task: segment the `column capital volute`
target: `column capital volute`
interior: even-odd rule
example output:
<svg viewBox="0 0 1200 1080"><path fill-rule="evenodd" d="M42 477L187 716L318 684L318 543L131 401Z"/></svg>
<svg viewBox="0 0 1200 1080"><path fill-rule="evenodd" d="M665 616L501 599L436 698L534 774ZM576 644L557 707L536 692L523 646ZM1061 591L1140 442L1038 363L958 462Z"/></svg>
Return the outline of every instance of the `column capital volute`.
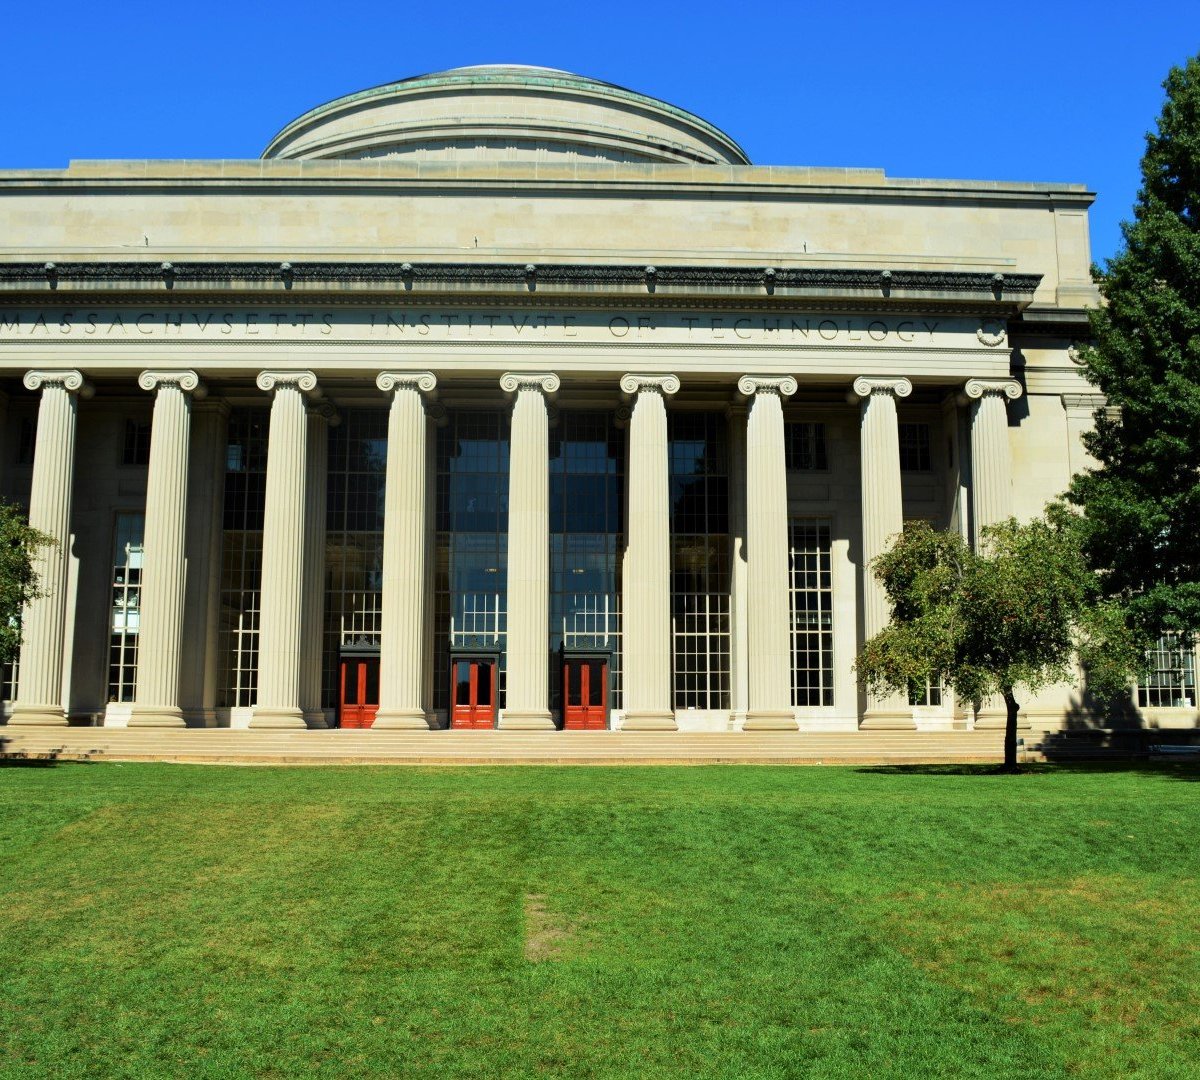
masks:
<svg viewBox="0 0 1200 1080"><path fill-rule="evenodd" d="M321 397L317 377L314 372L307 370L261 370L256 379L256 385L262 391L271 392L284 387L293 388L310 397Z"/></svg>
<svg viewBox="0 0 1200 1080"><path fill-rule="evenodd" d="M681 384L678 377L673 374L647 374L629 373L622 376L620 383L621 393L628 398L633 398L639 393L645 391L670 396L679 392Z"/></svg>
<svg viewBox="0 0 1200 1080"><path fill-rule="evenodd" d="M69 393L78 395L82 398L90 398L95 390L81 372L74 369L36 369L27 371L23 378L23 385L33 392L48 386L59 386Z"/></svg>
<svg viewBox="0 0 1200 1080"><path fill-rule="evenodd" d="M790 397L798 391L798 382L793 376L763 376L746 374L740 377L737 384L738 393L748 400L761 393L774 394L782 398Z"/></svg>
<svg viewBox="0 0 1200 1080"><path fill-rule="evenodd" d="M309 404L307 412L310 417L324 420L329 427L336 427L340 425L342 418L335 406L327 400L320 400Z"/></svg>
<svg viewBox="0 0 1200 1080"><path fill-rule="evenodd" d="M145 370L140 373L137 380L140 388L147 391L156 391L163 386L175 386L182 392L198 399L206 396L207 390L195 371L188 369L177 369L175 370Z"/></svg>
<svg viewBox="0 0 1200 1080"><path fill-rule="evenodd" d="M1023 390L1020 383L1014 379L987 379L971 378L965 384L963 390L963 404L972 401L977 401L988 395L1003 396L1010 400L1017 400L1022 396Z"/></svg>
<svg viewBox="0 0 1200 1080"><path fill-rule="evenodd" d="M886 377L860 376L854 380L849 398L852 403L857 401L866 399L875 394L885 394L900 398L906 398L912 394L912 383L907 377Z"/></svg>
<svg viewBox="0 0 1200 1080"><path fill-rule="evenodd" d="M513 395L523 390L531 390L540 392L548 397L552 397L559 390L561 383L560 377L556 373L540 372L506 372L500 378L499 383L501 388L506 394Z"/></svg>
<svg viewBox="0 0 1200 1080"><path fill-rule="evenodd" d="M437 379L434 373L427 371L381 371L376 378L377 388L385 393L403 389L415 390L428 398L435 398L437 393Z"/></svg>

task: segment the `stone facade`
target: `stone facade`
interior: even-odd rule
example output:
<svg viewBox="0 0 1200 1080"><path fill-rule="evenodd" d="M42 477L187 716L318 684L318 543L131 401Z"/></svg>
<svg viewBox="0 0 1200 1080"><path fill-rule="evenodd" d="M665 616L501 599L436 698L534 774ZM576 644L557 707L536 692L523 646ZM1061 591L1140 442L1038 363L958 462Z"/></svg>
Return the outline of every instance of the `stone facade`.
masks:
<svg viewBox="0 0 1200 1080"><path fill-rule="evenodd" d="M934 686L891 701L867 701L850 670L858 642L886 621L886 605L863 568L909 517L974 533L1006 514L1035 515L1087 461L1079 439L1102 404L1071 357L1096 295L1089 278L1088 193L1082 186L889 179L881 171L753 167L730 137L680 109L616 87L545 69L480 68L424 76L329 103L286 126L260 161L74 162L63 171L0 172L0 374L5 382L0 484L59 545L42 556L47 593L26 612L23 656L6 689L8 722L298 727L358 722L399 729L473 722L520 728L584 725L660 729L950 728L995 722L986 707L976 720ZM1194 673L1166 648L1177 672L1138 698L1144 723L1194 726ZM1074 692L1058 688L1028 703L1025 722L1038 729L1096 722Z"/></svg>

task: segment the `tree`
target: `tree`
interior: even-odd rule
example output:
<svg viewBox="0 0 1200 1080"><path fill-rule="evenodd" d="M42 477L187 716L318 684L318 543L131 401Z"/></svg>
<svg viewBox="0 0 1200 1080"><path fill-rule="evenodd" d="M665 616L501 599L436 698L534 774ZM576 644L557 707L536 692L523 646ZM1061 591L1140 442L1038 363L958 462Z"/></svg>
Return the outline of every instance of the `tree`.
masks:
<svg viewBox="0 0 1200 1080"><path fill-rule="evenodd" d="M1148 134L1134 219L1122 225L1125 247L1100 275L1099 285L1105 304L1090 314L1094 345L1081 351L1088 378L1102 390L1112 408L1097 415L1096 431L1084 440L1100 467L1075 477L1067 497L1083 511L1080 527L1083 550L1100 577L1104 594L1122 600L1133 625L1151 640L1167 630L1189 637L1200 628L1200 393L1200 57L1193 57L1165 79L1166 100L1155 133Z"/></svg>
<svg viewBox="0 0 1200 1080"><path fill-rule="evenodd" d="M1068 523L1040 520L1021 525L1012 519L983 529L980 549L974 552L958 532L935 530L925 522L910 522L891 548L872 563L872 570L882 584L893 610L890 624L866 642L856 662L857 677L870 693L905 693L911 685L937 679L963 700L975 703L999 693L1008 710L1003 752L1005 770L1016 771L1017 688L1034 692L1048 684L1077 681L1077 657L1087 671L1089 687L1104 696L1122 691L1144 662L1143 642L1126 625L1126 614L1117 602L1099 599L1097 578L1084 561L1076 532Z"/></svg>
<svg viewBox="0 0 1200 1080"><path fill-rule="evenodd" d="M42 594L35 566L35 555L42 546L55 543L52 538L30 527L19 507L0 501L0 664L16 660L21 642L21 613L26 603Z"/></svg>

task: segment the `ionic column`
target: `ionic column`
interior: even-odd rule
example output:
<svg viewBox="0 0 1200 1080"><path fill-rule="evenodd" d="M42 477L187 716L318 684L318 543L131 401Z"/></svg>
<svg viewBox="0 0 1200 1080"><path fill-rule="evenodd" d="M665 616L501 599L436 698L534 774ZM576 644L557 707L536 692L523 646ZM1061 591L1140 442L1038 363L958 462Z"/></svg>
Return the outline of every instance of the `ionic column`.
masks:
<svg viewBox="0 0 1200 1080"><path fill-rule="evenodd" d="M1023 392L1020 383L1012 379L970 379L964 386L965 400L972 403L970 424L972 533L975 548L980 549L983 528L1010 518L1013 512L1012 468L1006 401L1019 399ZM1000 699L995 697L979 704L975 712L974 727L979 730L1005 728L1008 716ZM1020 717L1019 726L1028 728L1028 718Z"/></svg>
<svg viewBox="0 0 1200 1080"><path fill-rule="evenodd" d="M892 540L904 528L896 398L910 396L913 387L908 379L859 377L853 384L853 393L861 403L860 413L862 522L862 600L864 641L888 625L891 615L885 592L873 573L871 563L888 549ZM869 697L860 727L864 729L915 729L912 712L903 694L884 698Z"/></svg>
<svg viewBox="0 0 1200 1080"><path fill-rule="evenodd" d="M627 533L622 586L622 607L624 682L624 730L674 730L670 596L670 503L667 420L665 398L678 392L681 383L675 375L626 375L620 381L622 393L632 399L627 460Z"/></svg>
<svg viewBox="0 0 1200 1080"><path fill-rule="evenodd" d="M973 403L971 414L971 465L973 535L977 546L983 527L1008 519L1013 514L1011 449L1009 441L1006 402L1021 397L1022 389L1018 381L1011 379L990 380L972 379L965 384L964 391L967 400Z"/></svg>
<svg viewBox="0 0 1200 1080"><path fill-rule="evenodd" d="M301 644L301 691L300 704L306 726L312 729L324 729L329 726L322 705L325 585L326 516L328 456L328 429L340 422L335 409L328 402L319 402L309 408L307 416L307 482L305 492L303 566L303 634Z"/></svg>
<svg viewBox="0 0 1200 1080"><path fill-rule="evenodd" d="M180 703L185 587L185 552L191 399L206 394L195 371L142 371L138 381L142 389L155 392L145 509L144 552L140 606L139 640L145 644L139 650L134 703L127 723L134 727L186 727Z"/></svg>
<svg viewBox="0 0 1200 1080"><path fill-rule="evenodd" d="M423 704L426 555L427 539L426 516L428 472L426 457L428 425L424 396L436 393L437 378L430 372L385 372L379 373L376 382L380 390L391 394L387 450L384 523L380 706L373 726L378 729L409 729L425 731L429 728Z"/></svg>
<svg viewBox="0 0 1200 1080"><path fill-rule="evenodd" d="M510 451L507 577L506 707L497 726L518 729L554 729L549 703L549 541L548 418L546 398L559 390L560 378L553 373L505 373L499 383L504 392L515 395L510 434Z"/></svg>
<svg viewBox="0 0 1200 1080"><path fill-rule="evenodd" d="M70 530L76 424L76 398L91 396L91 388L78 370L36 370L25 373L25 388L41 391L29 506L29 525L51 537L54 542L41 548L34 561L40 596L27 604L22 615L22 636L17 695L9 725L66 725L63 703L63 673L65 608L71 535Z"/></svg>
<svg viewBox="0 0 1200 1080"><path fill-rule="evenodd" d="M312 371L264 371L256 378L259 389L273 393L269 433L264 522L259 632L259 662L256 700L250 728L305 728L301 705L301 643L307 628L303 627L304 557L308 433L306 395L315 395L318 381Z"/></svg>
<svg viewBox="0 0 1200 1080"><path fill-rule="evenodd" d="M744 376L738 382L738 391L750 400L746 439L746 522L748 602L749 704L745 730L796 730L798 726L791 704L791 618L790 611L788 501L782 400L796 392L797 382L793 377L772 378Z"/></svg>
<svg viewBox="0 0 1200 1080"><path fill-rule="evenodd" d="M217 655L223 522L223 496L228 436L228 405L222 401L205 400L191 405L191 447L189 454L187 533L185 543L186 579L184 609L184 641L188 644L182 655L180 702L187 725L199 727L216 727Z"/></svg>

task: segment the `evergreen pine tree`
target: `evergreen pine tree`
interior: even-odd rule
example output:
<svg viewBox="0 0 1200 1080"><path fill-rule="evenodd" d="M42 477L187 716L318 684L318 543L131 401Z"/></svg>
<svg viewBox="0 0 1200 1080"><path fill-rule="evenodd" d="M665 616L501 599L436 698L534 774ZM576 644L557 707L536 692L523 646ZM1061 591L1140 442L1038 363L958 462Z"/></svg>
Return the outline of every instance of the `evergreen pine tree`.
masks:
<svg viewBox="0 0 1200 1080"><path fill-rule="evenodd" d="M1151 640L1163 631L1200 632L1200 55L1171 71L1164 83L1166 99L1155 133L1148 134L1134 219L1122 225L1125 247L1108 265L1098 285L1106 303L1091 315L1094 345L1083 352L1088 377L1105 393L1111 408L1098 416L1095 432L1084 440L1100 467L1073 479L1068 499L1083 508L1083 546L1107 593L1125 599L1134 624Z"/></svg>

